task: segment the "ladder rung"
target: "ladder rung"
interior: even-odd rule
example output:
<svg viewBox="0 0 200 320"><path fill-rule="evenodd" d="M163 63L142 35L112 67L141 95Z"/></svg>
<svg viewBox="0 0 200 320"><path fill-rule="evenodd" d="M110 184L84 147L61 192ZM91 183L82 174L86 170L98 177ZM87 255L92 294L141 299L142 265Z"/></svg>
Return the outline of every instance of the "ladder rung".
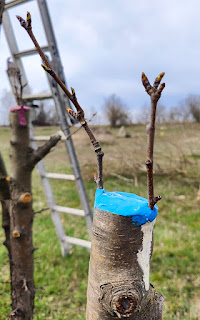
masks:
<svg viewBox="0 0 200 320"><path fill-rule="evenodd" d="M75 181L75 176L73 175L68 174L52 173L46 173L42 176L44 177L53 179L57 179L66 180Z"/></svg>
<svg viewBox="0 0 200 320"><path fill-rule="evenodd" d="M80 216L84 217L85 215L85 214L84 210L72 208L61 206L57 206L57 205L52 208L52 209L56 211L68 214L71 214Z"/></svg>
<svg viewBox="0 0 200 320"><path fill-rule="evenodd" d="M90 250L91 248L91 242L89 241L77 238L76 238L65 236L63 240L67 242L68 243L75 245L77 245L81 246Z"/></svg>
<svg viewBox="0 0 200 320"><path fill-rule="evenodd" d="M52 136L35 136L31 138L31 141L49 141L51 137ZM63 137L62 138L61 136L61 140L64 141L67 139Z"/></svg>
<svg viewBox="0 0 200 320"><path fill-rule="evenodd" d="M5 10L21 4L27 2L31 0L14 0L12 1L11 1L5 4Z"/></svg>
<svg viewBox="0 0 200 320"><path fill-rule="evenodd" d="M23 100L30 101L35 100L39 100L52 99L53 97L51 93L44 93L42 94L35 94L27 95L23 95Z"/></svg>
<svg viewBox="0 0 200 320"><path fill-rule="evenodd" d="M21 51L19 52L14 54L15 58L18 58L24 56L32 55L38 53L37 49L35 48L32 49L23 51ZM48 46L44 46L42 47L41 47L43 51L48 51L49 49L49 47Z"/></svg>

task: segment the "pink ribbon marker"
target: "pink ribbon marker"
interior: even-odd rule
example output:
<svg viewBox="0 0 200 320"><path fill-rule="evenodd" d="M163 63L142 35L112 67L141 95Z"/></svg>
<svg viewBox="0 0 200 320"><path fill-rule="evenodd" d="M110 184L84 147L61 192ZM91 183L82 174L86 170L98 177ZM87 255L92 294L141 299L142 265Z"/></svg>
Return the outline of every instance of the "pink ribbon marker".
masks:
<svg viewBox="0 0 200 320"><path fill-rule="evenodd" d="M28 125L27 124L25 116L25 111L31 110L30 109L30 108L26 106L14 106L16 107L12 107L10 110L10 112L14 112L16 109L18 112L18 114L20 125L24 126Z"/></svg>

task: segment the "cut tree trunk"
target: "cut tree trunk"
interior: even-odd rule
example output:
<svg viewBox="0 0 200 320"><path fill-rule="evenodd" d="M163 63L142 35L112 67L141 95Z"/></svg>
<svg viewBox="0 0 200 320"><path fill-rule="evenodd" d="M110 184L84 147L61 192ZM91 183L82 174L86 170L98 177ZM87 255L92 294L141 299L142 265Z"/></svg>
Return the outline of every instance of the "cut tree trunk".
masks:
<svg viewBox="0 0 200 320"><path fill-rule="evenodd" d="M97 209L95 208L93 224L93 233L89 272L87 299L87 305L86 320L108 320L120 318L128 318L131 320L162 320L162 311L164 299L161 293L157 293L152 285L149 284L149 264L153 246L153 226L154 222L148 222L141 226L133 225L132 218Z"/></svg>

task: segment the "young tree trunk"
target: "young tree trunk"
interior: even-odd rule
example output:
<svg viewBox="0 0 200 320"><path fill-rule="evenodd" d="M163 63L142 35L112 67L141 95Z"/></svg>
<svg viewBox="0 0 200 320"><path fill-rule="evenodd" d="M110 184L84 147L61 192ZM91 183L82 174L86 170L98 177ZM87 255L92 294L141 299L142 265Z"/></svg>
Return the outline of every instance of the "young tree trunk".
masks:
<svg viewBox="0 0 200 320"><path fill-rule="evenodd" d="M57 144L61 137L59 135L51 137L51 139L41 147L36 150L30 149L29 130L28 124L29 122L29 112L27 107L15 107L10 114L11 132L10 148L11 170L11 175L9 184L10 190L9 212L9 218L6 214L8 229L5 230L10 233L8 237L6 232L6 239L10 260L11 285L12 311L10 315L15 320L33 320L35 288L34 281L34 259L33 255L34 251L32 236L32 227L34 215L32 204L31 176L34 166ZM19 112L23 113L25 117L22 122Z"/></svg>
<svg viewBox="0 0 200 320"><path fill-rule="evenodd" d="M11 132L10 149L11 169L12 167L10 186L11 191L10 214L10 238L12 262L11 286L12 290L11 294L12 298L12 306L14 317L12 318L17 320L26 319L33 319L34 297L35 293L33 259L33 253L34 251L32 239L32 234L33 212L31 194L31 175L32 169L28 164L29 155L31 151L29 147L29 129L27 124L26 126L19 125L18 111L10 112ZM26 112L26 121L28 125L28 117L29 112Z"/></svg>
<svg viewBox="0 0 200 320"><path fill-rule="evenodd" d="M163 297L161 293L157 293L151 284L149 284L149 265L153 247L153 226L155 220L138 226L133 224L133 218L129 216L118 215L107 211L103 211L95 208L93 224L93 230L92 247L90 261L88 285L86 320L108 320L120 318L127 318L137 320L162 320Z"/></svg>

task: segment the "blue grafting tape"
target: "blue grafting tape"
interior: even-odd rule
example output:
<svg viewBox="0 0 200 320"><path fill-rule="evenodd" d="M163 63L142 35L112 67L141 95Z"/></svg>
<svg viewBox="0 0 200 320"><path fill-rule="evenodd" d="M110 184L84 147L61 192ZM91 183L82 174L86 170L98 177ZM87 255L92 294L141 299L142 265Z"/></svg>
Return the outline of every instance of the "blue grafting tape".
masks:
<svg viewBox="0 0 200 320"><path fill-rule="evenodd" d="M144 198L131 193L119 192L116 191L112 192L108 192L103 189L98 189L96 190L94 207L103 211L108 211L112 213L128 217L132 217L133 224L142 225L149 221L153 221L156 218L158 209L156 205L152 211L148 206L148 200Z"/></svg>

